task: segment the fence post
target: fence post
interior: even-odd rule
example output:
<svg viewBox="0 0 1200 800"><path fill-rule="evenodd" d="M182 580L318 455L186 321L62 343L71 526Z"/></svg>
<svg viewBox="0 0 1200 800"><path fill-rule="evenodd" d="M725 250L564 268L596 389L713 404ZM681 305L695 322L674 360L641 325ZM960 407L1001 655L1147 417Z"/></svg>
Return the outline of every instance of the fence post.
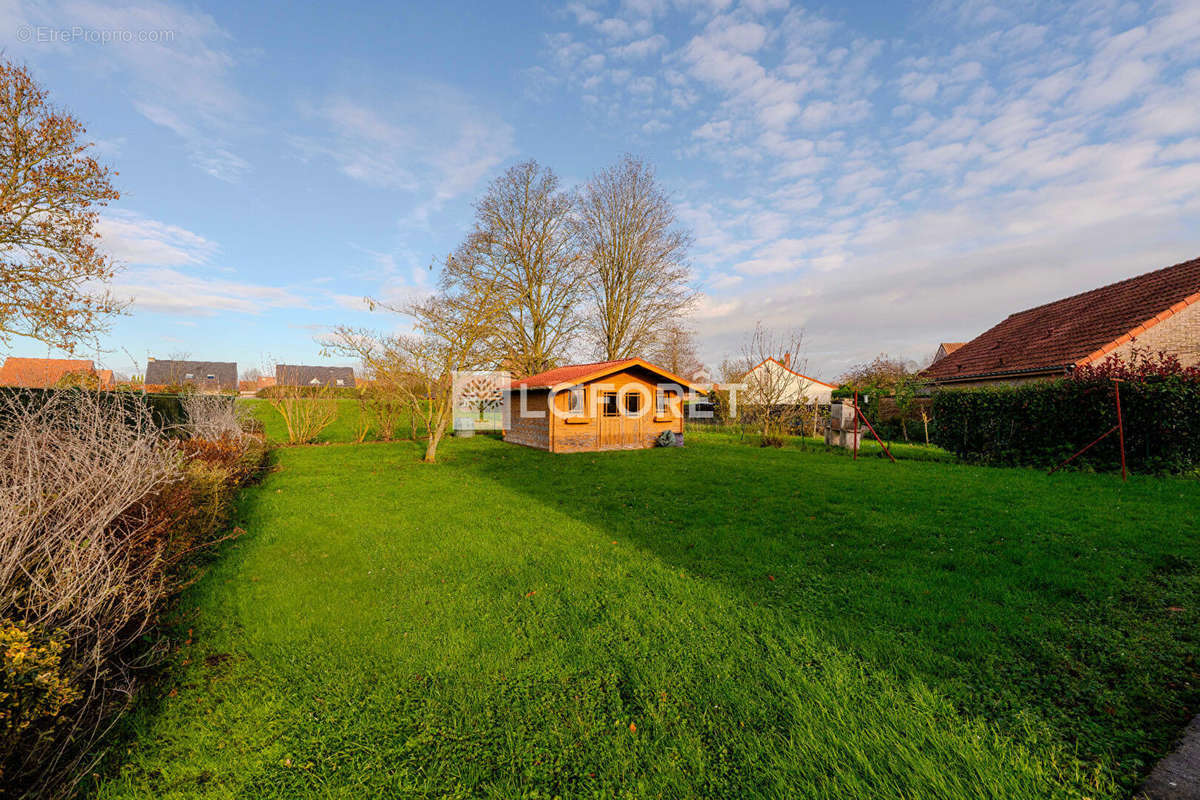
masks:
<svg viewBox="0 0 1200 800"><path fill-rule="evenodd" d="M1126 482L1127 478L1126 459L1122 412L1120 398L1119 387L1120 379L1114 379L1114 386L1117 416L1120 450L1122 474L1122 480Z"/></svg>
<svg viewBox="0 0 1200 800"><path fill-rule="evenodd" d="M859 429L858 393L856 389L854 392L854 403L855 421L853 435L853 460L857 460Z"/></svg>

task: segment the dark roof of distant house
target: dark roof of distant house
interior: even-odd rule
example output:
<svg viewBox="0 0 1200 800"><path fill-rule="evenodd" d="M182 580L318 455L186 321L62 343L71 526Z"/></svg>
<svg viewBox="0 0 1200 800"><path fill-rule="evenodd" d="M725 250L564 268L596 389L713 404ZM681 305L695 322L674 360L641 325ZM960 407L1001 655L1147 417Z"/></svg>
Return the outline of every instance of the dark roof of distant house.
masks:
<svg viewBox="0 0 1200 800"><path fill-rule="evenodd" d="M927 368L922 374L931 380L942 381L1000 375L1062 371L1099 360L1148 329L1200 300L1200 262L1200 257L1014 314Z"/></svg>
<svg viewBox="0 0 1200 800"><path fill-rule="evenodd" d="M148 362L144 382L149 385L169 385L189 383L200 386L215 384L221 389L237 389L237 362L212 362L183 360L153 359ZM209 374L215 377L209 379Z"/></svg>
<svg viewBox="0 0 1200 800"><path fill-rule="evenodd" d="M690 382L644 360L639 358L628 359L563 366L513 381L510 385L510 389L546 389L589 382L617 372L636 367L655 373L683 387L691 386Z"/></svg>
<svg viewBox="0 0 1200 800"><path fill-rule="evenodd" d="M66 375L76 373L96 374L92 360L8 357L0 369L0 386L11 386L29 388L44 388L53 387Z"/></svg>
<svg viewBox="0 0 1200 800"><path fill-rule="evenodd" d="M307 365L277 365L275 377L279 385L288 386L338 386L355 387L354 369L350 367Z"/></svg>

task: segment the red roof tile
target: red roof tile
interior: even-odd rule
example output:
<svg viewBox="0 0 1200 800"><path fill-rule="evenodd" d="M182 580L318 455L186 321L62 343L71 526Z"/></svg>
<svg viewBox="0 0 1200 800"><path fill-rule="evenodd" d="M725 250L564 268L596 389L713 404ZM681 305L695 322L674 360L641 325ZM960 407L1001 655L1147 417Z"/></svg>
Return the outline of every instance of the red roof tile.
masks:
<svg viewBox="0 0 1200 800"><path fill-rule="evenodd" d="M510 389L547 389L562 385L582 382L595 376L599 377L632 367L637 366L659 374L683 386L690 386L689 382L641 359L629 359L563 366L511 382Z"/></svg>
<svg viewBox="0 0 1200 800"><path fill-rule="evenodd" d="M592 374L610 369L619 369L624 366L636 363L636 358L613 361L597 362L559 367L518 380L511 382L511 388L549 388L560 384L574 381Z"/></svg>
<svg viewBox="0 0 1200 800"><path fill-rule="evenodd" d="M89 360L28 358L8 357L0 369L0 386L12 386L30 388L46 388L54 386L67 374L79 372L95 374L93 362Z"/></svg>
<svg viewBox="0 0 1200 800"><path fill-rule="evenodd" d="M1200 262L1198 258L1014 314L929 367L922 375L933 380L950 380L986 375L1061 370L1099 358L1118 346L1118 340L1126 341L1200 299Z"/></svg>

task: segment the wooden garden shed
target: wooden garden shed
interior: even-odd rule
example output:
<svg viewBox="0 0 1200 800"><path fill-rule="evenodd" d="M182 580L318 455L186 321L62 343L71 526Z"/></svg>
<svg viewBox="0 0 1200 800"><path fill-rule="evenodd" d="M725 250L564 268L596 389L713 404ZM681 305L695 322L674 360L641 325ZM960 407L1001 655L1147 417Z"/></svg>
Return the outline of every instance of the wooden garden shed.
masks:
<svg viewBox="0 0 1200 800"><path fill-rule="evenodd" d="M510 386L508 428L503 432L506 441L558 453L649 448L666 431L672 431L675 445L683 444L683 398L694 389L687 381L641 359L622 360L565 366L513 381Z"/></svg>

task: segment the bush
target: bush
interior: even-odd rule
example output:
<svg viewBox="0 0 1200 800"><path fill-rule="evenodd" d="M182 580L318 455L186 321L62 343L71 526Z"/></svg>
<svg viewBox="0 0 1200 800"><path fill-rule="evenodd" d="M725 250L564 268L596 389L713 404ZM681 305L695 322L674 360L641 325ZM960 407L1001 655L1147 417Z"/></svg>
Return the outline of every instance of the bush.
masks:
<svg viewBox="0 0 1200 800"><path fill-rule="evenodd" d="M235 397L222 395L205 395L192 393L182 396L181 401L186 420L182 426L187 435L195 438L216 440L225 437L241 437L245 429L243 418L249 416L242 408L237 405Z"/></svg>
<svg viewBox="0 0 1200 800"><path fill-rule="evenodd" d="M1158 374L1140 373L1137 369L1111 368L1086 370L1071 379L1010 387L944 390L933 395L933 442L966 460L988 464L1054 467L1117 424L1112 376L1127 375L1120 387L1128 468L1134 471L1151 473L1192 471L1200 467L1200 375L1183 370ZM1119 440L1113 433L1073 462L1086 469L1111 470L1120 468Z"/></svg>
<svg viewBox="0 0 1200 800"><path fill-rule="evenodd" d="M7 741L23 738L29 729L35 728L41 736L67 720L61 715L62 710L79 699L82 693L72 682L62 658L67 645L61 632L47 633L44 629L18 621L0 619L0 737ZM3 764L0 764L0 783L4 780Z"/></svg>
<svg viewBox="0 0 1200 800"><path fill-rule="evenodd" d="M265 446L257 439L228 432L216 441L166 439L149 406L141 403L113 402L101 393L65 391L39 397L35 403L0 397L0 641L4 673L0 678L0 796L41 797L68 793L90 748L132 697L144 668L154 663L161 639L154 633L163 606L185 581L183 566L190 554L220 538L236 484L248 478L264 458ZM22 670L33 662L39 665L34 679Z"/></svg>
<svg viewBox="0 0 1200 800"><path fill-rule="evenodd" d="M321 432L337 419L339 412L338 399L327 389L319 388L314 392L309 392L301 387L271 387L280 389L269 398L268 402L281 417L284 423L288 444L303 444L315 442Z"/></svg>

